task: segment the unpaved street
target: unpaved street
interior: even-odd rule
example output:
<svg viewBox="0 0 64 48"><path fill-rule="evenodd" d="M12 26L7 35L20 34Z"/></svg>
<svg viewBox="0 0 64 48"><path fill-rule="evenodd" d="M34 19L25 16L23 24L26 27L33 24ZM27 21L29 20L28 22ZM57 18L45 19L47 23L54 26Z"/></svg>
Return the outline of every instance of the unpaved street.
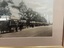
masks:
<svg viewBox="0 0 64 48"><path fill-rule="evenodd" d="M49 26L42 26L31 28L22 29L22 31L14 32L10 33L0 34L0 37L39 37L48 36L52 36L52 26L51 25Z"/></svg>

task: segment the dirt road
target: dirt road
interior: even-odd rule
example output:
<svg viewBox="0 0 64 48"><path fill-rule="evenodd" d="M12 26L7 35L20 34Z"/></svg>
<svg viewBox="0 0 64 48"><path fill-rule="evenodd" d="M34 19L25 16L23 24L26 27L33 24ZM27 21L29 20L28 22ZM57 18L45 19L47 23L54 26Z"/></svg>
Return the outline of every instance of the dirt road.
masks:
<svg viewBox="0 0 64 48"><path fill-rule="evenodd" d="M28 28L24 29L21 31L9 33L4 34L0 34L0 37L39 37L48 36L52 36L52 26L51 25L49 26L41 26L32 28Z"/></svg>

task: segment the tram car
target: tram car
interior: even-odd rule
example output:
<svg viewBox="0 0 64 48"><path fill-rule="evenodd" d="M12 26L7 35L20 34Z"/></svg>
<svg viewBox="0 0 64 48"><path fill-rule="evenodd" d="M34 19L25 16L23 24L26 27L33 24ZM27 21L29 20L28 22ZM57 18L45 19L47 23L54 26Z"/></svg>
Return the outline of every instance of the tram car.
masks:
<svg viewBox="0 0 64 48"><path fill-rule="evenodd" d="M27 27L27 21L25 20L18 20L10 19L12 20L7 20L3 18L1 19L0 20L0 29L1 33L10 32L18 32L19 29L20 31L25 28L29 27L33 27L31 28L39 26L45 26L49 24L40 22L30 21L30 22Z"/></svg>

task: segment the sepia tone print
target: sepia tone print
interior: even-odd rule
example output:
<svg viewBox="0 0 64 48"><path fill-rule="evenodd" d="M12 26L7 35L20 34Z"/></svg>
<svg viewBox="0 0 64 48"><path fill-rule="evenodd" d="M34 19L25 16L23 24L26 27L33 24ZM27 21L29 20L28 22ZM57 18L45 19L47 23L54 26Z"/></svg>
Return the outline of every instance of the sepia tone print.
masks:
<svg viewBox="0 0 64 48"><path fill-rule="evenodd" d="M52 36L52 32L53 20L53 0L0 0L0 37L48 37Z"/></svg>

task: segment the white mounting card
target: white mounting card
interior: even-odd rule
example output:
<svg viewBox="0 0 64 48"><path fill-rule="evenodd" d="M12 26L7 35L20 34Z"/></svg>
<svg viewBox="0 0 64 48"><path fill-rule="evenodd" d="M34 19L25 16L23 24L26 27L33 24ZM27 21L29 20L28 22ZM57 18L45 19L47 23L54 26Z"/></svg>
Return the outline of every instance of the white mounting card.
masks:
<svg viewBox="0 0 64 48"><path fill-rule="evenodd" d="M22 46L20 45L24 46L28 46L26 45L31 46L53 46L51 45L55 46L53 45L59 45L57 46L62 45L62 41L63 27L63 0L1 0L0 3L0 23L1 21L0 26L1 26L0 29L0 45L3 46L9 46L7 45L12 46ZM8 22L11 21L11 27L12 25L11 30L13 31L8 30L10 29L10 26L7 25L10 25L6 23L10 23ZM14 22L14 26L12 22L12 20ZM4 32L3 30L4 28Z"/></svg>

